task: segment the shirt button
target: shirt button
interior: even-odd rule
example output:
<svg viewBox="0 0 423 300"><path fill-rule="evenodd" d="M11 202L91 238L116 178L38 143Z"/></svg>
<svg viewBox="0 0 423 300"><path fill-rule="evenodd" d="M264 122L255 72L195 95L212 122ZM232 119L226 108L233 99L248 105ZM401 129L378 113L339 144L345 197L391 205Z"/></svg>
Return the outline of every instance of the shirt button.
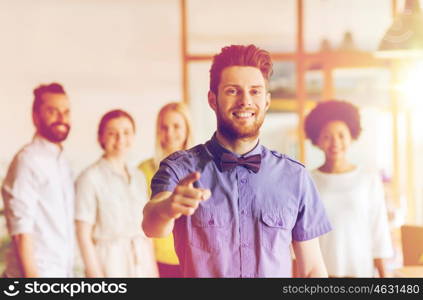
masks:
<svg viewBox="0 0 423 300"><path fill-rule="evenodd" d="M209 220L208 224L210 225L214 225L214 220Z"/></svg>
<svg viewBox="0 0 423 300"><path fill-rule="evenodd" d="M245 213L245 210L241 210L241 214L244 215L245 215L246 211Z"/></svg>
<svg viewBox="0 0 423 300"><path fill-rule="evenodd" d="M283 222L281 221L279 221L278 224L279 226L283 226Z"/></svg>
<svg viewBox="0 0 423 300"><path fill-rule="evenodd" d="M247 181L247 179L241 179L241 183L245 184Z"/></svg>

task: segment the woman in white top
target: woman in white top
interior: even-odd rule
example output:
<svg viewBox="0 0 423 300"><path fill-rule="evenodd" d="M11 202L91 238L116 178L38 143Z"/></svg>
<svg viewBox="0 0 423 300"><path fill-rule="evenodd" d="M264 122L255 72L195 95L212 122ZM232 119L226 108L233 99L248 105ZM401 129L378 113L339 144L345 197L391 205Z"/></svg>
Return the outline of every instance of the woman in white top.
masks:
<svg viewBox="0 0 423 300"><path fill-rule="evenodd" d="M377 171L369 170L363 166L357 166L348 161L346 155L351 143L359 137L361 130L359 110L353 105L344 101L331 100L319 103L308 115L305 122L305 129L307 137L311 139L312 143L325 153L325 163L317 169L312 171L312 175L326 208L333 230L333 231L319 238L322 252L325 261L329 276L336 277L374 277L376 268L380 277L386 277L386 272L383 259L392 256L392 249L384 197L383 185Z"/></svg>
<svg viewBox="0 0 423 300"><path fill-rule="evenodd" d="M98 140L105 153L99 160L82 172L76 183L76 224L78 241L85 266L85 273L87 277L157 277L158 273L151 240L145 236L141 229L142 211L147 199L147 190L144 176L136 169L129 168L125 162L125 158L133 143L135 132L135 125L133 119L128 113L121 110L115 110L107 113L102 117L98 131Z"/></svg>

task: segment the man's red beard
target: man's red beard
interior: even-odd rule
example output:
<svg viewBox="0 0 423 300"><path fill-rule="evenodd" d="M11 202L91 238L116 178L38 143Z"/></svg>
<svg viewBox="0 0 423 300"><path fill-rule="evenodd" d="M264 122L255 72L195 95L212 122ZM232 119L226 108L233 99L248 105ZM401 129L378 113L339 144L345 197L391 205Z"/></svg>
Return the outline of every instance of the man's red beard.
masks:
<svg viewBox="0 0 423 300"><path fill-rule="evenodd" d="M242 125L233 120L226 118L224 114L219 110L219 107L217 107L216 115L217 117L217 123L218 131L225 137L230 140L245 139L254 139L258 137L260 129L264 121L264 114L260 115L257 114L257 110L254 111L254 117L255 119L253 123L248 125Z"/></svg>

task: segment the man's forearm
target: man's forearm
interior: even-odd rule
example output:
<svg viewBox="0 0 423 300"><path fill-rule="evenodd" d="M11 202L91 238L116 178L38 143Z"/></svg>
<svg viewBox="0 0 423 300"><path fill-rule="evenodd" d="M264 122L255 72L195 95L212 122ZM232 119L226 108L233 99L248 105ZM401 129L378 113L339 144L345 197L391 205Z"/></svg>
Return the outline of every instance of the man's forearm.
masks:
<svg viewBox="0 0 423 300"><path fill-rule="evenodd" d="M323 265L325 264L317 263L316 265L312 266L306 266L300 262L296 262L297 264L295 269L296 271L293 275L294 277L307 278L315 278L328 277L327 271L325 266Z"/></svg>
<svg viewBox="0 0 423 300"><path fill-rule="evenodd" d="M31 234L27 233L18 234L13 236L13 241L17 250L21 267L22 269L22 273L24 277L37 277L39 276L37 268L35 262L33 251L33 239Z"/></svg>
<svg viewBox="0 0 423 300"><path fill-rule="evenodd" d="M143 217L142 227L145 233L149 237L164 237L168 236L172 232L174 224L174 219L168 217L164 214L165 206L164 200L153 200L148 202L144 208Z"/></svg>
<svg viewBox="0 0 423 300"><path fill-rule="evenodd" d="M322 257L321 252L319 245L318 238L314 239L300 242L294 241L292 245L295 253L297 263L298 275L300 277L328 277L327 271Z"/></svg>
<svg viewBox="0 0 423 300"><path fill-rule="evenodd" d="M327 278L328 276L326 268L323 264L319 264L317 265L309 271L309 273L304 277L309 278L320 278L322 277Z"/></svg>

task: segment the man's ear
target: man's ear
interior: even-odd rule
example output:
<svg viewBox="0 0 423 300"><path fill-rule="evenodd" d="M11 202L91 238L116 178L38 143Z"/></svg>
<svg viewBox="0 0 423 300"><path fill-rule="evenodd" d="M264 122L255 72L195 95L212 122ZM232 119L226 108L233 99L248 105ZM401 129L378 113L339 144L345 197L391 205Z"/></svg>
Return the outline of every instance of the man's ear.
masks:
<svg viewBox="0 0 423 300"><path fill-rule="evenodd" d="M37 112L33 112L32 115L33 122L34 126L38 129L39 125L39 116Z"/></svg>
<svg viewBox="0 0 423 300"><path fill-rule="evenodd" d="M211 91L209 91L208 94L208 102L210 107L215 111L217 110L217 98L215 93Z"/></svg>
<svg viewBox="0 0 423 300"><path fill-rule="evenodd" d="M271 100L271 93L269 92L266 93L266 98L265 111L267 112L270 106Z"/></svg>

